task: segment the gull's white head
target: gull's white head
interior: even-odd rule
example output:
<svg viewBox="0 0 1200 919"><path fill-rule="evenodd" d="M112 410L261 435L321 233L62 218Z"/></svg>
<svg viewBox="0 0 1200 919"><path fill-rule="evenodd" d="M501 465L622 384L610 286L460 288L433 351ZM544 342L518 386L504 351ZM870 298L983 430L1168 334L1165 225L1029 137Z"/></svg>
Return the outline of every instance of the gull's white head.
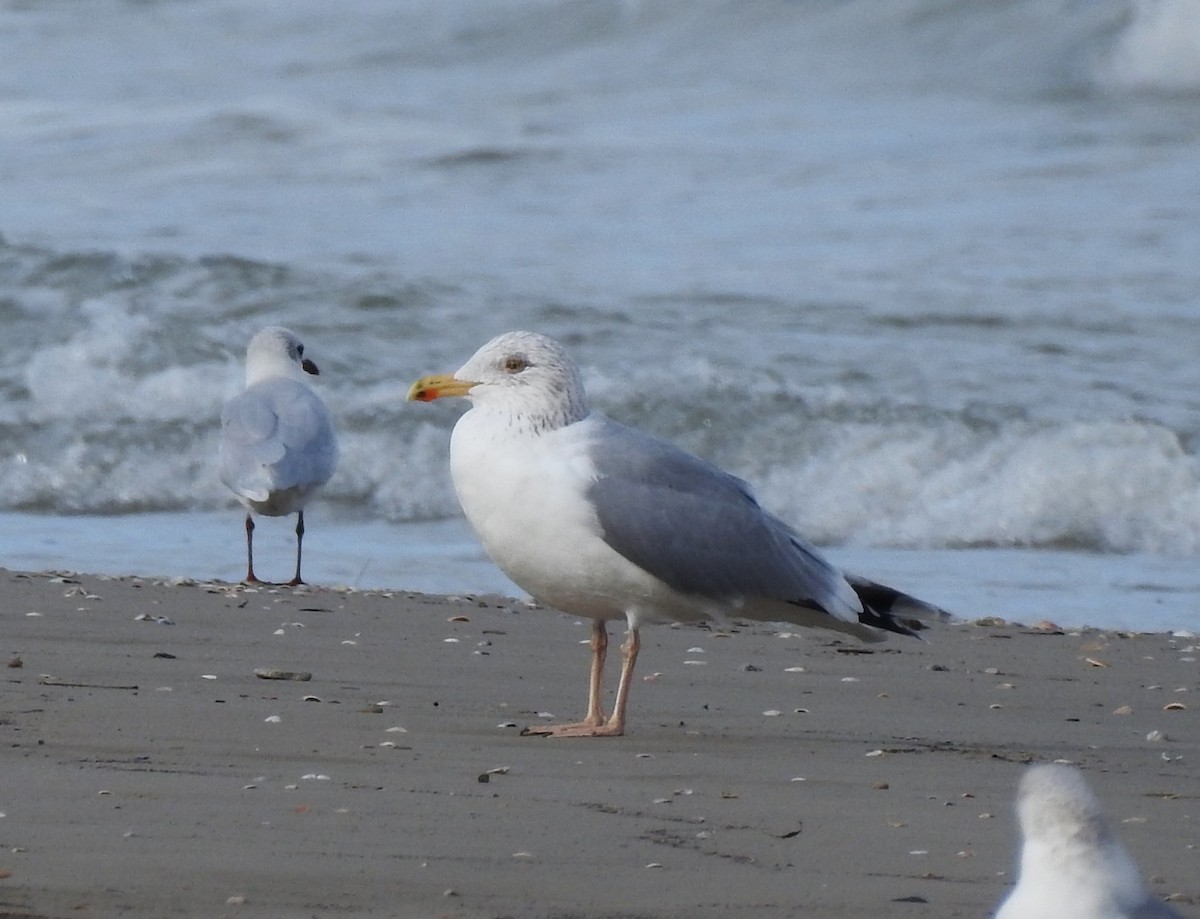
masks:
<svg viewBox="0 0 1200 919"><path fill-rule="evenodd" d="M1027 840L1052 841L1069 838L1095 842L1107 836L1108 832L1098 800L1079 771L1066 765L1056 764L1040 764L1027 769L1019 784L1017 806L1018 816L1023 835Z"/></svg>
<svg viewBox="0 0 1200 919"><path fill-rule="evenodd" d="M996 914L997 919L1094 919L1100 917L1127 919L1175 916L1170 909L1150 896L1130 855L1112 833L1101 811L1099 803L1080 771L1060 763L1031 766L1021 779L1017 799L1017 812L1023 839L1018 883Z"/></svg>
<svg viewBox="0 0 1200 919"><path fill-rule="evenodd" d="M527 424L534 430L547 430L562 427L585 418L588 413L587 401L579 371L560 343L541 334L523 331L515 331L499 335L483 346L455 373L423 377L413 384L408 395L409 400L430 401L449 396L461 396L470 400L475 407L506 414Z"/></svg>
<svg viewBox="0 0 1200 919"><path fill-rule="evenodd" d="M248 386L265 379L287 377L303 380L305 374L317 375L319 371L315 363L304 357L304 345L294 333L283 327L269 326L256 333L249 342L246 359L246 382Z"/></svg>

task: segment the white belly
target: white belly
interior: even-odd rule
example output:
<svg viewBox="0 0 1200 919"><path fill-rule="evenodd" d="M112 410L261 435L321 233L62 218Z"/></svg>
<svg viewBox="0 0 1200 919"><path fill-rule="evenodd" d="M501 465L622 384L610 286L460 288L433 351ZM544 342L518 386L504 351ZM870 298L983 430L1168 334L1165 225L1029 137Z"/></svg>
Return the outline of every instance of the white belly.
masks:
<svg viewBox="0 0 1200 919"><path fill-rule="evenodd" d="M536 436L514 435L507 429L489 428L487 417L475 410L460 418L451 440L451 470L456 492L465 514L491 558L513 581L540 603L583 617L609 619L704 618L704 613L610 548L601 538L601 529L585 492L595 473L586 453L588 426L587 421Z"/></svg>

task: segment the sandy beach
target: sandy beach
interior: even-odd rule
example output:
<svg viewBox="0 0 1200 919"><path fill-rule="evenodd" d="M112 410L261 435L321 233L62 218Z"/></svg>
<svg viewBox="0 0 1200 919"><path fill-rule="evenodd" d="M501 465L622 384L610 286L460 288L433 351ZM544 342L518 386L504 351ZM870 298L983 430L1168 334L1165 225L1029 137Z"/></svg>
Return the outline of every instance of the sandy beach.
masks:
<svg viewBox="0 0 1200 919"><path fill-rule="evenodd" d="M990 914L1010 885L1018 845L1011 804L1021 770L1028 762L1064 759L1080 765L1153 890L1186 915L1200 915L1200 672L1193 638L972 623L938 628L925 643L898 637L878 646L755 627L646 629L625 738L556 740L518 736L520 727L546 717L576 718L585 701L587 623L513 599L277 588L3 571L0 829L0 916L9 917L571 917L981 917Z"/></svg>

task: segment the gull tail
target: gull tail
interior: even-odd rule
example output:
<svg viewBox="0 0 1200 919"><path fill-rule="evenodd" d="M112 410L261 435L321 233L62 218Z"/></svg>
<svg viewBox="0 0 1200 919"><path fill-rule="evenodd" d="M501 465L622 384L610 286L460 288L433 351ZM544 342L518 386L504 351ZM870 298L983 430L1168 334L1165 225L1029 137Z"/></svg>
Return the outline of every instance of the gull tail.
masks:
<svg viewBox="0 0 1200 919"><path fill-rule="evenodd" d="M919 638L917 633L935 624L955 622L957 618L943 609L895 589L856 575L846 574L846 579L862 602L863 612L859 614L859 623L875 628Z"/></svg>

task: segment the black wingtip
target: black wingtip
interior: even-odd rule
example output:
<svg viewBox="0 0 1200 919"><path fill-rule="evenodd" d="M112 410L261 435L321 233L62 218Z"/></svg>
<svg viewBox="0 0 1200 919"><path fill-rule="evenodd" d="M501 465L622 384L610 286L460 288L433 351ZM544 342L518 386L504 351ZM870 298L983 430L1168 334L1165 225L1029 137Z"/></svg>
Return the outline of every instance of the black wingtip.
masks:
<svg viewBox="0 0 1200 919"><path fill-rule="evenodd" d="M919 632L927 630L933 622L951 622L955 618L944 610L896 589L854 576L847 576L848 581L858 596L864 608L859 617L860 623L880 629L920 639Z"/></svg>
<svg viewBox="0 0 1200 919"><path fill-rule="evenodd" d="M864 608L858 617L860 623L882 630L920 639L919 631L928 627L917 620L898 618L872 608L864 602Z"/></svg>

